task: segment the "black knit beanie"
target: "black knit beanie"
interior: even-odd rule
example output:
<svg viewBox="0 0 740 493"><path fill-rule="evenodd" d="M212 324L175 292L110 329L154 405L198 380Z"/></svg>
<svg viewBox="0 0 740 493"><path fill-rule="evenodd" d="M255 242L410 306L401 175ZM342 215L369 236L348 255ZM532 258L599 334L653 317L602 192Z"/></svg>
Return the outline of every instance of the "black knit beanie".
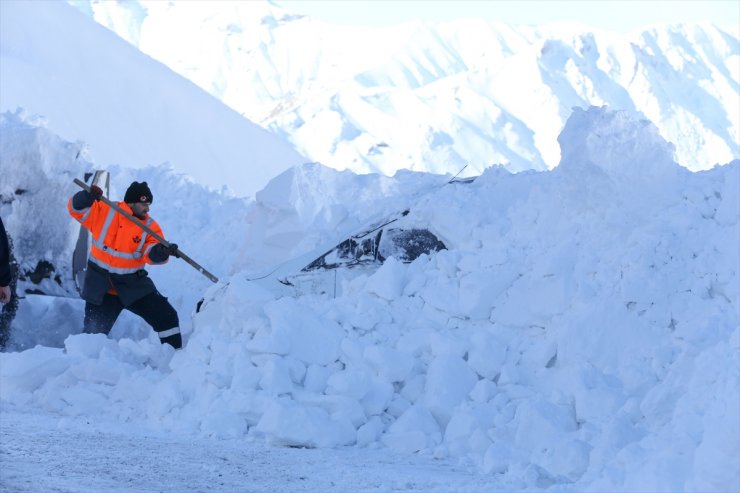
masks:
<svg viewBox="0 0 740 493"><path fill-rule="evenodd" d="M144 202L153 203L153 195L146 182L141 182L141 183L134 181L128 188L125 194L124 202L129 203Z"/></svg>

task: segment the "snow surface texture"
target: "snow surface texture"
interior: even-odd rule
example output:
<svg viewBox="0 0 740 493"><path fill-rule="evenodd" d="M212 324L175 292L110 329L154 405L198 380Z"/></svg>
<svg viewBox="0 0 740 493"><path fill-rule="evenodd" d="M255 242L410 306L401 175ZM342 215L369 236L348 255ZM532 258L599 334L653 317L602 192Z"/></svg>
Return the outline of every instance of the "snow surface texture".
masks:
<svg viewBox="0 0 740 493"><path fill-rule="evenodd" d="M294 165L308 161L283 140L253 123L160 63L145 55L62 1L0 1L0 112L15 112L19 106L31 114L44 115L50 129L66 140L80 140L76 149L70 149L73 158L81 148L90 160L104 165L119 164L136 168L171 163L198 183L220 191L223 187L240 196L252 195L277 174Z"/></svg>
<svg viewBox="0 0 740 493"><path fill-rule="evenodd" d="M0 426L0 454L6 453L12 460L3 460L0 472L0 491L54 493L208 492L272 493L319 492L348 493L397 491L427 493L431 492L460 493L493 491L491 477L472 474L462 467L437 459L391 451L385 448L307 449L269 446L259 439L245 438L226 440L176 435L80 418L57 419L50 415L4 410Z"/></svg>
<svg viewBox="0 0 740 493"><path fill-rule="evenodd" d="M452 461L488 476L490 491L739 491L740 447L740 160L695 174L673 162L672 149L649 121L633 119L626 111L575 110L559 138L563 160L553 171L512 173L494 166L473 182L448 184L436 176L406 172L395 177L359 176L310 164L287 171L256 196L258 202L225 207L212 203L172 210L163 195L182 196L182 186L197 199L218 198L159 168L142 170L159 179L152 213L167 232L191 232L189 221L205 221L182 247L209 260L222 282L205 290L205 302L185 334L185 349L175 352L134 319L124 320L110 339L100 335L70 335L59 344L0 354L0 398L6 414L41 412L66 418L125 424L194 440L262 440L276 446L369 448ZM431 229L450 249L405 264L390 258L375 271L342 272L337 295L299 292L286 296L252 273L265 262L290 258L319 247L319 240L409 207L408 221ZM191 268L168 277L181 263L150 269L181 312L204 283ZM18 321L40 338L43 329L32 326L40 307L32 297L23 300ZM39 127L47 154L65 154L67 145ZM81 302L61 300L67 317L82 319ZM34 130L33 123L6 116L2 128ZM16 234L15 215L21 196L1 209ZM69 171L70 162L49 162L48 179ZM111 182L121 185L136 173L114 168ZM38 216L63 204L36 202ZM20 179L25 171L15 166L3 178ZM51 227L59 234L73 227L65 220ZM251 231L265 239L261 250L249 239ZM28 142L27 153L40 152L41 144ZM47 316L61 308L46 304Z"/></svg>
<svg viewBox="0 0 740 493"><path fill-rule="evenodd" d="M122 2L68 1L149 55L167 65L249 119L289 139L304 156L337 169L391 174L400 169L453 174L469 163L466 173L475 176L494 163L503 163L512 171L553 168L560 160L556 139L573 107L609 106L655 122L663 137L676 144L678 162L696 171L740 158L740 32L705 24L657 25L623 35L577 25L517 26L467 19L443 23L413 22L382 28L336 25L318 21L262 1L236 2L167 2L144 0Z"/></svg>

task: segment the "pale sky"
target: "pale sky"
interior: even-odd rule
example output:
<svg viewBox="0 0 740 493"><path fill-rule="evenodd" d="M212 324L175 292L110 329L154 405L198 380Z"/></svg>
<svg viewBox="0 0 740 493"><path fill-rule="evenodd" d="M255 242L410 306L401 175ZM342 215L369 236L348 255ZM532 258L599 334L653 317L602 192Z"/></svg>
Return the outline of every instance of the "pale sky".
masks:
<svg viewBox="0 0 740 493"><path fill-rule="evenodd" d="M391 25L414 19L434 21L442 21L465 17L477 17L514 24L527 24L532 25L560 21L574 21L597 28L620 32L626 32L659 22L677 23L699 21L709 21L724 27L740 26L740 0L414 0L275 0L275 4L296 12L305 14L316 19L333 23L376 26Z"/></svg>

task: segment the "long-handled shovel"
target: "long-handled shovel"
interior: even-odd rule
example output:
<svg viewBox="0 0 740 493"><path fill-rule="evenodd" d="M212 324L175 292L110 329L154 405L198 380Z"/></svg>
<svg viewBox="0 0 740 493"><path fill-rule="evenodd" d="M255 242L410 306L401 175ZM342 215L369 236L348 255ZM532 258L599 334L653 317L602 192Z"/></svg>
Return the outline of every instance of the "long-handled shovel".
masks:
<svg viewBox="0 0 740 493"><path fill-rule="evenodd" d="M101 197L100 200L107 204L119 213L131 221L144 231L155 238L161 244L168 248L170 247L170 243L156 233L135 217L121 208L114 202L105 197ZM214 283L218 283L218 278L209 272L185 254L178 248L175 255L181 258ZM90 193L90 187L79 179L75 178L74 183Z"/></svg>

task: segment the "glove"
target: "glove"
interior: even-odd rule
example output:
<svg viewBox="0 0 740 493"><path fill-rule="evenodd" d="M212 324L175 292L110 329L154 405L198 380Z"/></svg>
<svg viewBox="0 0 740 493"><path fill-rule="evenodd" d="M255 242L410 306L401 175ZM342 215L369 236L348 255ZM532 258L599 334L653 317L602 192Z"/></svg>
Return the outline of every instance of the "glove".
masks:
<svg viewBox="0 0 740 493"><path fill-rule="evenodd" d="M179 258L180 256L178 252L178 245L174 243L170 243L166 250L169 255L174 257Z"/></svg>
<svg viewBox="0 0 740 493"><path fill-rule="evenodd" d="M92 185L89 192L91 197L94 201L99 201L103 195L103 190L99 187L96 185Z"/></svg>

